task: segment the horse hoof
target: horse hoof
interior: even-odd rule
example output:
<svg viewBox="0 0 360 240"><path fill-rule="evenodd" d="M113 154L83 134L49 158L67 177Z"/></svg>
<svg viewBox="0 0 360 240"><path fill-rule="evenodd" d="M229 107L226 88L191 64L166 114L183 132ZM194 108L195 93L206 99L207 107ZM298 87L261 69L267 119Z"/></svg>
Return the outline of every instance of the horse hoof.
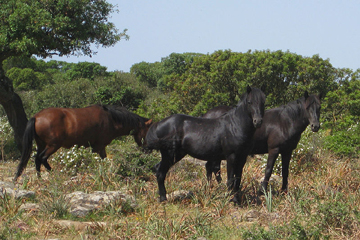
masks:
<svg viewBox="0 0 360 240"><path fill-rule="evenodd" d="M286 189L282 189L281 192L281 194L286 195L288 194L288 190Z"/></svg>
<svg viewBox="0 0 360 240"><path fill-rule="evenodd" d="M233 205L240 205L240 203L237 197L238 196L234 196L231 200L230 198L230 202L233 203L235 204Z"/></svg>

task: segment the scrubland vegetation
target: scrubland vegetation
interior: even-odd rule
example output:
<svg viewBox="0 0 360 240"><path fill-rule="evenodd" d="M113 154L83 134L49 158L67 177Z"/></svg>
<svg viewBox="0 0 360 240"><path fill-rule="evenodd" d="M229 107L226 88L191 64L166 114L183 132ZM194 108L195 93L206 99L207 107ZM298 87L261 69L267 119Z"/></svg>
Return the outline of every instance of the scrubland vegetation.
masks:
<svg viewBox="0 0 360 240"><path fill-rule="evenodd" d="M121 105L142 116L159 120L174 113L182 113L198 116L218 105L235 105L247 85L266 87L266 109L278 106L301 97L305 90L311 93L324 93L321 112L321 130L317 133L306 130L293 154L290 166L289 191L286 195L279 193L280 187L281 161L277 161L273 172L275 176L267 193L262 196L257 195L263 174L267 155L250 157L245 166L241 186L242 201L240 205L231 204L225 183L207 182L204 167L195 163L190 157L181 161L171 169L165 182L168 192L183 190L193 192L190 198L162 203L158 202L157 183L151 169L160 159L160 153L146 154L139 150L131 137L123 137L115 140L107 147L108 159L102 160L88 149L80 148L64 149L56 153L49 161L55 171L43 174L43 179L37 179L31 159L25 174L18 183L17 188L35 191L35 199L15 199L9 196L0 196L0 239L178 239L196 239L202 237L209 239L358 239L360 235L360 209L359 205L360 165L359 159L360 133L359 121L360 111L360 70L340 69L333 68L330 62L317 56L305 57L288 52L259 51L243 53L235 53L228 50L205 55L196 53L172 54L155 63L144 62L133 65L130 72L108 72L106 68L94 63L82 63L76 64L54 61L46 62L32 58L10 58L4 62L4 70L13 83L15 91L20 95L28 117L46 107L83 107L95 103ZM76 191L90 192L115 190L124 189L136 198L137 207L131 207L125 202L115 202L82 218L72 216L69 212L69 205L63 198L64 194ZM20 154L13 139L5 114L1 108L0 113L0 148L1 152L0 181L8 181L13 178ZM60 219L80 221L106 222L106 224L81 230L59 227L55 222ZM27 213L19 207L26 202L36 202L41 208ZM222 177L226 180L226 169L222 166Z"/></svg>

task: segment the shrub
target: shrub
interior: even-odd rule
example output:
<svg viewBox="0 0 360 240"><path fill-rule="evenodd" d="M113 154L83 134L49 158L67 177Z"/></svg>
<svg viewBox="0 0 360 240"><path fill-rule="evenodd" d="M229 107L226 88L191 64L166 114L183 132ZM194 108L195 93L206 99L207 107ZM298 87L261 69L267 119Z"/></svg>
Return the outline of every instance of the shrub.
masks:
<svg viewBox="0 0 360 240"><path fill-rule="evenodd" d="M10 145L11 141L13 141L13 130L10 125L6 117L0 117L0 143L1 159L4 160L5 160L6 147Z"/></svg>
<svg viewBox="0 0 360 240"><path fill-rule="evenodd" d="M352 157L357 156L360 154L360 127L359 123L355 123L357 124L352 125L346 129L333 132L330 136L325 137L324 144L324 146L332 151L336 154L340 156L348 156Z"/></svg>
<svg viewBox="0 0 360 240"><path fill-rule="evenodd" d="M106 159L102 160L97 153L92 153L90 148L86 148L82 146L80 147L79 147L75 145L75 146L70 149L66 151L61 151L57 152L56 158L61 161L60 162L61 166L62 164L62 169L59 171L68 173L71 175L75 175L80 172L88 171L88 169L93 169L101 162L106 161Z"/></svg>

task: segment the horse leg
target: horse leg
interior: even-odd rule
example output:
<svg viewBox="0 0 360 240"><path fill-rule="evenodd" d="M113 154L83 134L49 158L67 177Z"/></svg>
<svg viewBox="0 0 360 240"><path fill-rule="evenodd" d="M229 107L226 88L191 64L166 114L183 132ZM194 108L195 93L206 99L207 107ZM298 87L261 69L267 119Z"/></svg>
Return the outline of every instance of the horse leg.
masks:
<svg viewBox="0 0 360 240"><path fill-rule="evenodd" d="M246 162L246 156L241 156L238 160L238 165L237 163L234 171L235 175L234 189L233 190L235 193L239 191L240 187L241 180L242 176L243 169Z"/></svg>
<svg viewBox="0 0 360 240"><path fill-rule="evenodd" d="M47 161L48 158L60 148L60 146L48 146L42 151L39 148L36 156L35 161L37 174L40 179L41 175L40 172L41 164L43 164L48 171L51 171L51 167ZM40 150L41 152L39 155Z"/></svg>
<svg viewBox="0 0 360 240"><path fill-rule="evenodd" d="M206 170L206 174L208 182L211 182L212 178L213 168L213 162L211 161L207 161L205 165Z"/></svg>
<svg viewBox="0 0 360 240"><path fill-rule="evenodd" d="M101 148L98 152L98 153L102 159L106 158L107 156L106 151L104 146L103 148Z"/></svg>
<svg viewBox="0 0 360 240"><path fill-rule="evenodd" d="M160 161L159 163L155 164L151 169L153 173L156 173L158 170L160 165Z"/></svg>
<svg viewBox="0 0 360 240"><path fill-rule="evenodd" d="M40 178L41 177L40 172L42 161L42 157L45 152L46 144L41 141L37 141L37 152L35 156L35 167L37 172L37 176Z"/></svg>
<svg viewBox="0 0 360 240"><path fill-rule="evenodd" d="M235 203L240 203L240 200L237 195L240 189L240 185L242 176L243 168L246 162L247 156L247 154L243 155L237 156L234 155L233 158L232 165L228 166L229 167L232 169L232 174L231 185L227 185L230 186L231 186L231 190L234 195L233 199L231 201Z"/></svg>
<svg viewBox="0 0 360 240"><path fill-rule="evenodd" d="M228 190L232 190L234 188L234 184L235 178L234 180L235 162L235 154L232 154L227 157L227 178L228 176L227 182Z"/></svg>
<svg viewBox="0 0 360 240"><path fill-rule="evenodd" d="M215 161L213 164L213 170L212 170L218 183L221 183L222 182L221 173L221 160L219 161Z"/></svg>
<svg viewBox="0 0 360 240"><path fill-rule="evenodd" d="M265 171L265 176L263 181L261 184L261 188L259 192L261 194L262 194L267 191L267 189L268 183L272 173L275 162L279 154L279 148L275 148L273 149L269 149L267 164Z"/></svg>
<svg viewBox="0 0 360 240"><path fill-rule="evenodd" d="M210 183L212 179L212 174L213 172L218 183L221 183L222 179L221 177L220 168L221 160L219 161L207 161L205 165L206 169L206 171L207 179Z"/></svg>
<svg viewBox="0 0 360 240"><path fill-rule="evenodd" d="M281 191L285 193L287 193L288 187L288 181L289 169L289 165L291 157L292 151L288 152L285 152L281 153L282 159L282 173L283 181Z"/></svg>
<svg viewBox="0 0 360 240"><path fill-rule="evenodd" d="M174 160L174 151L170 150L171 151L165 150L160 150L162 158L161 162L158 164L157 165L156 174L158 185L160 198L160 202L166 201L167 200L166 193L166 189L164 183L166 175L168 171L173 164Z"/></svg>
<svg viewBox="0 0 360 240"><path fill-rule="evenodd" d="M97 147L91 146L92 152L95 153L99 154L99 156L103 159L107 157L106 150L105 151L106 146L95 146Z"/></svg>

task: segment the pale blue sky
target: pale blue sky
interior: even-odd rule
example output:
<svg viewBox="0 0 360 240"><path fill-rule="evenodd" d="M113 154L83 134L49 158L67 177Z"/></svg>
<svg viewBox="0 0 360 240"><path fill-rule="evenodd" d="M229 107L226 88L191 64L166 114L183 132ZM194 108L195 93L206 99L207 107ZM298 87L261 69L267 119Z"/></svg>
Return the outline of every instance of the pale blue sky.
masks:
<svg viewBox="0 0 360 240"><path fill-rule="evenodd" d="M279 50L288 51L308 57L317 54L324 59L329 59L334 67L346 67L355 70L360 68L360 1L356 0L298 0L255 1L247 0L225 0L219 1L201 0L109 0L107 1L118 6L119 13L113 13L110 21L114 23L119 30L128 29L129 41L122 40L113 47L97 49L98 54L92 57L57 57L52 59L64 61L75 62L83 61L96 62L107 67L109 71L119 70L128 72L133 64L141 62L154 62L158 61L174 52L178 53L191 52L208 54L220 50L230 49L234 52L245 52L249 50L267 50L274 51Z"/></svg>

